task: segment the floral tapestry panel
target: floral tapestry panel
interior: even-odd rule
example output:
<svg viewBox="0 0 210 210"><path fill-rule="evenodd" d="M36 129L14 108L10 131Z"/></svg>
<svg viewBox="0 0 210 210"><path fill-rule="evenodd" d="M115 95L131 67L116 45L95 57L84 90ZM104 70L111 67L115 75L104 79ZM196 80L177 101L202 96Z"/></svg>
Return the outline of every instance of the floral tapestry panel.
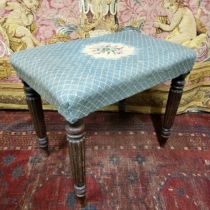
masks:
<svg viewBox="0 0 210 210"><path fill-rule="evenodd" d="M165 39L194 49L197 54L197 62L195 66L187 80L186 88L189 92L184 92L183 98L179 112L190 110L201 110L210 111L210 95L209 91L210 85L210 55L209 51L210 45L210 0L109 0L0 0L0 108L26 108L21 82L10 65L9 58L12 53L25 49L53 43L70 41L74 39L100 36L122 30L127 27L132 27L141 32L157 38ZM138 96L134 97L128 100L128 106L130 111L151 112L163 112L165 106L167 93L169 86L169 82ZM111 51L106 48L106 52L101 53L100 56L107 56ZM51 108L44 100L44 107L48 109ZM87 49L85 49L90 53L96 53ZM119 48L115 56L119 56ZM154 89L157 94L153 94ZM141 100L140 97L147 98Z"/></svg>

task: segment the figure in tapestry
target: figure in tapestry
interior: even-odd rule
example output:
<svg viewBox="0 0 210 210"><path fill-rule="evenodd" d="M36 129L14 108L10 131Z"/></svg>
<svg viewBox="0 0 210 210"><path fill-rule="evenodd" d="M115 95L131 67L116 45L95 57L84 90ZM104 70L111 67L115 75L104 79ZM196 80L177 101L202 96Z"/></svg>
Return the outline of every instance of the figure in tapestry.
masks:
<svg viewBox="0 0 210 210"><path fill-rule="evenodd" d="M38 8L40 3L40 1L36 0L21 0L14 2L15 1L5 0L1 0L0 8L1 8L5 9L8 13L5 17L1 18L1 31L5 40L6 40L8 47L13 51L19 51L23 49L30 48L40 45L39 41L38 41L32 33L34 29L33 30L34 22L34 15Z"/></svg>
<svg viewBox="0 0 210 210"><path fill-rule="evenodd" d="M199 12L198 10L197 16L194 16L191 10L186 6L185 5L182 0L164 0L163 3L164 8L171 13L173 17L172 18L170 23L168 24L160 22L162 21L157 21L154 23L154 27L162 29L163 31L170 32L170 33L166 38L166 40L192 48L199 48L203 42L207 41L207 33L206 35L207 30L203 26L201 31L199 31L199 28L201 28L202 24L199 20Z"/></svg>

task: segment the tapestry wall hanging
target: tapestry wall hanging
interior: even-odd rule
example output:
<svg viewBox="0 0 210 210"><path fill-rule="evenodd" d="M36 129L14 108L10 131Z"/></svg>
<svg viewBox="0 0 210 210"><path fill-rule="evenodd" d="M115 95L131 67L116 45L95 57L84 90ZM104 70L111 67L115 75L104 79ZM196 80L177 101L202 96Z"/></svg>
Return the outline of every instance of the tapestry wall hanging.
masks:
<svg viewBox="0 0 210 210"><path fill-rule="evenodd" d="M0 109L23 109L27 108L23 93L22 84L16 75L9 62L9 58L12 53L25 49L58 42L63 42L91 37L99 36L116 32L131 27L143 33L189 47L195 50L197 54L197 61L191 73L187 79L187 83L179 109L179 113L190 111L206 111L210 112L210 61L209 57L210 39L210 0L151 0L149 1L143 0L41 0L1 0L0 5ZM126 100L126 111L136 111L146 113L160 113L164 112L169 86L169 81ZM54 109L45 100L44 109ZM113 105L105 108L107 110L117 110L117 106Z"/></svg>

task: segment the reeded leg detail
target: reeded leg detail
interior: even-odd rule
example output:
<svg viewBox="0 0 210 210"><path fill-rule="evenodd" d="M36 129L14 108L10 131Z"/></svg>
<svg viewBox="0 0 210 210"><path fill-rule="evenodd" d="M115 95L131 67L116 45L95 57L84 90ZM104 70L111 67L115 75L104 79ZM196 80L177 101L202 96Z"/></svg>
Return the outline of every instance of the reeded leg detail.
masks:
<svg viewBox="0 0 210 210"><path fill-rule="evenodd" d="M164 117L164 120L161 133L161 137L166 141L170 136L171 132L171 128L174 122L178 107L179 107L180 101L182 96L183 90L185 83L185 79L187 75L188 74L184 74L172 80L171 86L168 98L166 109Z"/></svg>
<svg viewBox="0 0 210 210"><path fill-rule="evenodd" d="M84 125L83 120L80 120L74 124L69 124L71 123L67 122L66 129L67 136L67 140L69 143L69 153L71 164L71 168L73 173L74 183L75 183L74 187L76 196L81 199L81 198L85 198L86 189L85 162L85 134L84 129L85 129Z"/></svg>
<svg viewBox="0 0 210 210"><path fill-rule="evenodd" d="M49 154L48 149L48 139L46 133L46 128L43 111L42 107L42 103L40 95L34 90L26 83L23 81L24 86L24 90L26 97L27 102L30 114L31 114L34 127L38 138L39 144L40 149L47 155Z"/></svg>

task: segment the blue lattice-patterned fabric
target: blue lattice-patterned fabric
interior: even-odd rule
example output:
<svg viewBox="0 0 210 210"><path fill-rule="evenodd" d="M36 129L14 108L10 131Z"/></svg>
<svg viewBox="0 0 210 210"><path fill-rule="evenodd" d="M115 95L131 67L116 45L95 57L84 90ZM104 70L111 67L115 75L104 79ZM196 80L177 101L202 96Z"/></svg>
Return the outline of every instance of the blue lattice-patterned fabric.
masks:
<svg viewBox="0 0 210 210"><path fill-rule="evenodd" d="M72 123L94 111L107 105L109 105L166 81L188 72L192 69L196 56L193 50L161 40L156 39L140 33L134 30L127 30L107 35L98 37L53 44L30 49L13 54L11 58L11 62L20 77L50 103L54 105L58 110L68 121Z"/></svg>

